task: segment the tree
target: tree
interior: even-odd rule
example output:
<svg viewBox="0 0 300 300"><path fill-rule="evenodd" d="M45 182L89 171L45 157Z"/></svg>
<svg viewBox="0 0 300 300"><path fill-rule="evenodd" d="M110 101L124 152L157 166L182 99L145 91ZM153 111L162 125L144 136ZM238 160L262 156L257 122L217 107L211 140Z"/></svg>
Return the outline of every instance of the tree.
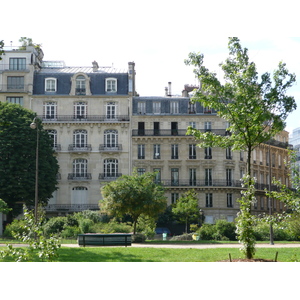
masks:
<svg viewBox="0 0 300 300"><path fill-rule="evenodd" d="M195 93L193 100L201 102L204 107L209 107L215 110L219 116L228 122L227 134L223 136L215 134L214 132L202 132L191 127L188 128L187 134L192 134L200 142L199 147L230 147L234 150L243 150L247 152L247 174L245 186L250 188L251 184L251 155L253 150L259 145L268 141L277 133L283 130L285 126L285 121L289 113L296 109L296 105L294 97L287 95L287 90L295 83L296 79L295 75L288 72L285 63L280 62L277 70L274 71L272 79L270 73L266 73L262 74L260 80L257 72L255 63L249 61L248 52L247 48L242 49L238 37L229 38L228 49L229 47L229 56L224 63L220 64L224 74L224 83L220 82L215 73L210 72L204 65L204 54L189 53L189 58L184 63L195 66L194 72L200 81L201 87ZM251 209L251 201L252 197L250 196L247 203L244 203L246 211ZM243 217L242 210L240 216ZM250 255L250 251L245 251Z"/></svg>
<svg viewBox="0 0 300 300"><path fill-rule="evenodd" d="M21 37L19 40L22 44L23 45L18 48L21 50L26 50L27 45L28 46L32 46L38 49L40 49L42 45L40 44L33 43L33 42L32 38L25 37Z"/></svg>
<svg viewBox="0 0 300 300"><path fill-rule="evenodd" d="M139 176L135 170L133 175L124 175L117 180L109 183L102 187L101 191L103 198L100 202L100 210L110 215L117 217L123 217L126 215L132 216L134 227L134 235L136 232L136 227L139 216L143 215L150 217L157 217L159 213L163 212L166 207L166 200L164 188L160 185L154 183L156 174L147 172Z"/></svg>
<svg viewBox="0 0 300 300"><path fill-rule="evenodd" d="M2 60L2 59L1 55L4 54L4 49L3 51L4 45L4 44L3 40L0 40L0 60Z"/></svg>
<svg viewBox="0 0 300 300"><path fill-rule="evenodd" d="M33 206L35 197L35 178L37 130L39 130L39 156L38 199L40 204L46 204L56 189L57 182L56 178L59 168L58 163L53 151L51 138L43 128L42 124L38 121L38 129L31 129L30 125L36 114L16 104L4 103L0 102L0 196L12 210L12 217L20 212L17 203L23 203L29 206Z"/></svg>
<svg viewBox="0 0 300 300"><path fill-rule="evenodd" d="M8 212L12 210L8 207L6 202L4 202L1 198L0 201L0 213L6 214L10 213Z"/></svg>
<svg viewBox="0 0 300 300"><path fill-rule="evenodd" d="M185 223L186 230L186 234L188 230L188 226L189 222L199 219L199 213L198 200L196 196L197 195L195 191L191 190L190 190L185 193L177 200L172 209L172 211L175 215L176 219L180 221L181 222Z"/></svg>

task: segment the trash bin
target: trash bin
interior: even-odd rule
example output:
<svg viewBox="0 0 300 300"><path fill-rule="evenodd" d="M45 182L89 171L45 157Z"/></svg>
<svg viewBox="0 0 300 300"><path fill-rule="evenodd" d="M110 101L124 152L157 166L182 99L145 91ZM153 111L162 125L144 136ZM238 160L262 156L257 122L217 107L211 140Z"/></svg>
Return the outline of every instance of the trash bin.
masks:
<svg viewBox="0 0 300 300"><path fill-rule="evenodd" d="M163 232L165 233L162 233L163 240L167 240L167 233Z"/></svg>

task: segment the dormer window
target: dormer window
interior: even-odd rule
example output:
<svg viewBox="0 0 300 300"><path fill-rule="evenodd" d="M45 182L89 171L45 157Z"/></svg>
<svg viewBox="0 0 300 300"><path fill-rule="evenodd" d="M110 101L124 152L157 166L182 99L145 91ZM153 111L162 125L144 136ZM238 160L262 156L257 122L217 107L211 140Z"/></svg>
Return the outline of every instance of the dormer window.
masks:
<svg viewBox="0 0 300 300"><path fill-rule="evenodd" d="M115 78L107 78L106 81L106 92L109 93L116 93L117 91L117 79Z"/></svg>
<svg viewBox="0 0 300 300"><path fill-rule="evenodd" d="M56 92L57 90L57 85L56 78L46 78L45 81L45 91L48 92Z"/></svg>
<svg viewBox="0 0 300 300"><path fill-rule="evenodd" d="M86 95L86 80L84 76L82 75L80 75L76 77L76 91L75 89L76 95Z"/></svg>

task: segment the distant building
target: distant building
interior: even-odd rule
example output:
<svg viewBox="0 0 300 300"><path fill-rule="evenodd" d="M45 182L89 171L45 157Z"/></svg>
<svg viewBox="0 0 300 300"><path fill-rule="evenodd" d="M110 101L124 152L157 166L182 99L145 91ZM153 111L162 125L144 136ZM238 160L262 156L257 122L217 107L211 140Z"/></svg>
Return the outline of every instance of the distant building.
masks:
<svg viewBox="0 0 300 300"><path fill-rule="evenodd" d="M185 135L187 127L192 126L203 131L213 131L221 135L226 135L227 123L218 117L215 111L190 101L190 94L195 87L186 85L181 97L172 97L170 82L163 97L138 97L135 91L135 64L129 61L127 70L120 70L110 67L101 67L94 61L90 67L67 67L62 61L43 61L42 50L27 46L26 50L16 50L6 51L0 64L0 101L5 102L17 103L36 112L51 137L60 168L58 176L58 188L46 208L48 215L55 215L90 209L98 210L98 203L101 198L100 188L105 184L125 174L131 174L134 168L140 173L157 171L156 181L166 187L169 206L189 189L195 189L199 196L199 205L204 213L206 222L213 223L216 219L223 218L233 222L239 209L237 200L240 196L241 186L240 179L246 171L246 154L219 148L198 148L193 137ZM264 190L269 184L269 170L278 179L288 184L287 170L284 165L284 160L287 156L288 133L284 130L268 145L262 144L253 152L253 174L257 179L257 201L252 210L257 214L269 211L269 205ZM283 209L282 205L273 200L272 208L275 212ZM271 148L271 160L268 154Z"/></svg>

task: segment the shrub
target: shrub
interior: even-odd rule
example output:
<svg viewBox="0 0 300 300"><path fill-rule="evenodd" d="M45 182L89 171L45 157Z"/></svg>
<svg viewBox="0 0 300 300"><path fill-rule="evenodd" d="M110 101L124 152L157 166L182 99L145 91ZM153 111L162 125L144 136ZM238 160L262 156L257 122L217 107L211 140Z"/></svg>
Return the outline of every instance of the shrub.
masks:
<svg viewBox="0 0 300 300"><path fill-rule="evenodd" d="M66 226L61 233L61 237L64 238L72 238L76 237L77 239L77 235L82 233L81 232L81 231L78 226Z"/></svg>
<svg viewBox="0 0 300 300"><path fill-rule="evenodd" d="M137 234L135 234L131 236L132 243L141 243L145 242L146 238L147 237L143 234L139 233Z"/></svg>
<svg viewBox="0 0 300 300"><path fill-rule="evenodd" d="M47 223L43 226L44 233L46 236L50 236L52 234L56 234L61 232L64 228L65 224L67 224L67 217L52 217L54 218L50 218Z"/></svg>
<svg viewBox="0 0 300 300"><path fill-rule="evenodd" d="M82 218L91 220L94 223L96 223L101 221L101 217L99 213L99 212L88 210L87 210L80 212L77 216L78 220Z"/></svg>
<svg viewBox="0 0 300 300"><path fill-rule="evenodd" d="M199 235L201 240L213 240L216 233L216 229L214 225L212 224L203 224L198 231Z"/></svg>
<svg viewBox="0 0 300 300"><path fill-rule="evenodd" d="M93 232L92 229L92 227L94 223L92 220L88 219L81 219L79 222L79 228L82 234L83 233L89 233Z"/></svg>
<svg viewBox="0 0 300 300"><path fill-rule="evenodd" d="M15 232L17 234L21 234L25 231L24 229L25 221L22 219L16 219L12 221L12 223L6 225L6 227L3 234L6 237L13 237Z"/></svg>
<svg viewBox="0 0 300 300"><path fill-rule="evenodd" d="M218 219L220 220L217 220L215 225L217 233L221 240L236 240L236 235L235 230L236 232L236 227L235 223L231 222L229 222L223 219Z"/></svg>
<svg viewBox="0 0 300 300"><path fill-rule="evenodd" d="M190 241L194 239L192 237L193 233L184 233L184 234L176 236L174 236L169 240L174 241Z"/></svg>

